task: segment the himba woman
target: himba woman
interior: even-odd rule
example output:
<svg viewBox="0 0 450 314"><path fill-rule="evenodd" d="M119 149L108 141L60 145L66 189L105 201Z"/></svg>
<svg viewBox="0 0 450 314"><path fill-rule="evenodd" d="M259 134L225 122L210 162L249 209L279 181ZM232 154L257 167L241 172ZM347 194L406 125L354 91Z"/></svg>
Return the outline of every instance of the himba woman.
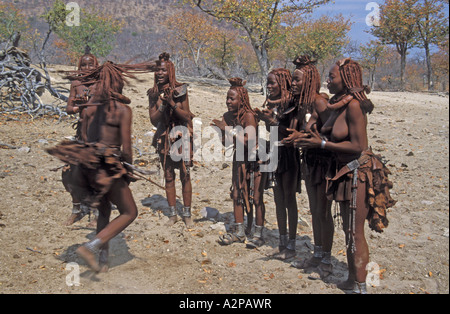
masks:
<svg viewBox="0 0 450 314"><path fill-rule="evenodd" d="M292 266L303 269L318 267L318 271L310 275L311 279L324 278L330 275L332 271L331 252L333 243L334 227L333 217L331 211L332 201L328 200L326 193L326 174L331 166L334 157L330 151L319 148L303 149L303 173L307 190L312 218L314 245L314 250L313 257L304 261L293 261ZM320 93L321 83L320 75L313 61L307 56L303 56L298 58L293 62L296 66L295 77L293 84L293 90L299 89L303 89L305 96L302 101L308 109L312 111L311 116L305 130L300 132L293 130L291 135L282 142L286 144L298 143L299 140L307 136L311 129L320 131L322 127L329 118L331 110L327 108L328 100Z"/></svg>
<svg viewBox="0 0 450 314"><path fill-rule="evenodd" d="M335 172L327 176L329 183L327 192L331 198L340 203L341 212L346 239L349 273L348 280L337 286L341 289L363 294L367 293L366 282L367 271L366 267L369 262L369 251L364 232L365 219L373 231L382 232L388 225L386 210L395 205L395 201L391 198L389 190L393 187L387 177L390 172L380 160L380 156L375 156L369 146L367 133L368 115L374 110L374 104L365 96L369 91L368 87L363 86L361 66L356 62L348 58L339 61L331 68L328 80L328 90L334 95L327 107L331 110L331 116L321 129L321 134L314 128L310 132L311 137L299 140L299 145L305 148L320 148L328 150L334 153L337 165Z"/></svg>
<svg viewBox="0 0 450 314"><path fill-rule="evenodd" d="M230 245L234 243L245 243L247 235L250 235L253 223L253 206L255 210L255 231L252 238L249 242L250 247L258 247L264 244L263 233L265 218L265 209L263 198L266 176L260 170L260 165L257 159L256 152L258 148L258 123L256 115L251 107L248 92L245 86L246 82L239 78L233 78L229 80L231 85L227 95L226 103L228 110L223 116L221 120L213 120L212 125L219 128L223 143L234 143L235 148L232 169L232 178L231 197L233 200L233 204L235 224L235 231L227 234L219 238L219 243L223 245ZM238 156L238 152L243 152L236 147L243 147L244 156ZM247 226L244 226L244 212L247 212Z"/></svg>
<svg viewBox="0 0 450 314"><path fill-rule="evenodd" d="M80 197L82 203L92 208L98 208L99 212L96 238L78 248L77 252L95 272L108 271L108 242L121 232L134 221L137 216L137 208L128 184L134 179L125 164L132 164L132 142L131 138L132 112L128 105L132 102L126 97L122 93L126 77L135 78L134 73L148 72L154 65L148 64L134 65L118 65L108 62L94 70L78 72L68 77L72 80L78 80L87 84L94 83L92 87L92 96L86 104L86 109L83 110L83 120L81 132L81 140L63 142L54 148L47 150L50 154L59 158L64 162L77 166L76 182L72 182L74 188ZM111 207L110 202L116 205L120 215L110 222ZM99 263L94 257L99 250Z"/></svg>
<svg viewBox="0 0 450 314"><path fill-rule="evenodd" d="M75 140L81 140L82 111L87 107L84 106L92 95L92 91L91 90L93 83L87 84L78 80L74 80L71 84L70 92L66 110L67 114L71 115L79 113L79 118L74 127L76 130ZM75 165L68 165L63 168L62 177L62 181L67 191L71 194L73 206L72 213L65 223L67 227L81 220L85 216L90 213L90 209L81 204L79 197L73 191L71 184L72 176L74 172ZM92 70L98 67L99 63L96 57L92 54L89 46L86 46L85 53L78 61L78 71L87 71ZM98 210L93 210L94 218L89 225L95 226L97 221L98 214Z"/></svg>
<svg viewBox="0 0 450 314"><path fill-rule="evenodd" d="M190 169L193 165L193 120L194 116L190 111L187 85L183 84L177 82L175 74L175 65L171 62L169 53L164 53L160 55L155 74L155 78L154 87L148 91L149 101L149 111L151 123L158 127L154 138L153 145L159 154L165 179L166 196L169 204L169 218L168 227L173 225L178 221L176 204L175 169L179 169L182 186L182 194L184 205L181 211L181 216L187 228L193 228L193 224L191 211L192 195L192 186L190 173ZM180 137L189 139L176 152L171 152L174 143L180 140ZM183 134L173 134L173 130L181 127L186 132ZM183 156L181 160L174 160L173 153L177 153ZM188 156L186 156L186 145L188 145Z"/></svg>
<svg viewBox="0 0 450 314"><path fill-rule="evenodd" d="M296 240L298 221L298 209L296 197L296 193L301 191L300 158L300 154L297 148L291 145L278 147L278 164L275 174L274 199L275 199L277 220L280 238L278 251L272 255L275 257L283 260L291 258L296 255ZM268 74L267 82L268 98L266 102L267 108L263 110L255 109L260 119L266 123L266 128L278 127L278 137L280 141L285 138L290 134L289 129L293 129L297 130L300 126L299 119L303 120L300 116L303 111L300 107L301 103L298 102L300 94L291 95L292 76L289 70L280 68L272 71Z"/></svg>

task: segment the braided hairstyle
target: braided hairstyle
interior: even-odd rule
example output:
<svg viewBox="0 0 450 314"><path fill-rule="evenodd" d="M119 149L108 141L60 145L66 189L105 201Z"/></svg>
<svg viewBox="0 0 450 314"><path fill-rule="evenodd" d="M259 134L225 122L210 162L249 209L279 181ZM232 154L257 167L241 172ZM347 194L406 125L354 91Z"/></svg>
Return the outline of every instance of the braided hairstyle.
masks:
<svg viewBox="0 0 450 314"><path fill-rule="evenodd" d="M232 90L236 91L239 97L240 101L240 103L237 116L238 121L241 125L243 122L243 118L246 113L251 113L255 115L254 111L251 107L249 98L248 91L245 87L246 81L244 81L240 78L230 78L229 81L231 85L230 90Z"/></svg>
<svg viewBox="0 0 450 314"><path fill-rule="evenodd" d="M310 57L305 55L296 58L293 63L296 67L296 71L301 71L303 74L303 83L301 87L301 92L298 99L298 105L300 109L305 113L312 113L315 102L316 96L320 93L321 81L320 75L315 65L318 61L311 60Z"/></svg>
<svg viewBox="0 0 450 314"><path fill-rule="evenodd" d="M275 69L270 72L269 75L271 74L275 76L277 82L280 87L281 93L281 97L279 107L283 111L288 108L289 104L291 100L291 91L292 77L291 73L288 69L280 68L279 69ZM277 102L270 101L272 100L267 99L265 105L268 104L270 105L271 103L275 104Z"/></svg>
<svg viewBox="0 0 450 314"><path fill-rule="evenodd" d="M360 102L362 111L365 113L371 114L374 110L374 106L372 102L368 99L366 94L368 94L371 92L370 87L363 84L363 78L361 66L355 61L349 58L344 59L340 60L336 63L339 67L340 74L345 87L347 90L347 94L351 95Z"/></svg>
<svg viewBox="0 0 450 314"><path fill-rule="evenodd" d="M170 59L170 54L165 52L159 56L159 60L155 62L157 66L161 66L162 63L166 63L167 73L168 71L169 82L169 86L172 90L173 89L182 85L184 84L182 84L177 82L176 77L175 70L175 66L171 60ZM154 88L158 88L156 81L156 72L155 74L155 81Z"/></svg>
<svg viewBox="0 0 450 314"><path fill-rule="evenodd" d="M110 61L106 61L103 65L91 70L79 71L69 71L66 78L73 81L77 80L81 82L81 84L96 84L96 90L95 97L97 102L105 103L111 100L117 100L123 103L127 104L131 103L130 99L122 95L123 90L125 83L128 83L127 77L138 81L142 81L135 76L134 74L151 72L153 68L153 65L149 63L142 63L133 65L125 64L116 64Z"/></svg>

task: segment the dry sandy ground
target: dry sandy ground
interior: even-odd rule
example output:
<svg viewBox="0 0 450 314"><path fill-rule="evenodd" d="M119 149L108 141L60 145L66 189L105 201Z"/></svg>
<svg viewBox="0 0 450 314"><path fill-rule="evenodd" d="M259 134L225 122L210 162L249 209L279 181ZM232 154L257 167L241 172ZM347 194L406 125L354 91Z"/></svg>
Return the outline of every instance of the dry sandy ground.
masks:
<svg viewBox="0 0 450 314"><path fill-rule="evenodd" d="M344 239L341 227L337 224L333 252L334 274L325 280L311 281L305 273L290 266L291 260L285 262L268 258L267 254L278 246L278 233L273 196L265 195L267 211L265 236L267 244L258 250L248 250L244 243L222 248L217 242L223 225L202 218L200 211L208 206L220 211L219 221L227 225L232 222L232 203L229 198L231 167L223 162L197 164L192 172L194 187L193 210L196 227L188 231L181 222L170 228L165 228L167 203L162 190L142 180L131 185L140 213L136 221L112 241L110 273L94 275L75 253L77 247L95 235L86 218L71 227L64 227L63 223L70 214L72 203L61 182L61 173L49 171L62 164L43 150L74 134L71 125L75 119L66 119L59 123L51 118L34 120L27 116L2 116L0 120L0 142L20 148L27 146L30 150L0 148L0 188L0 293L63 294L80 293L225 294L344 294L335 286L347 275ZM389 212L390 226L383 234L374 234L366 227L372 262L379 266L379 283L368 289L372 294L400 294L449 293L449 176L449 97L408 93L375 93L371 97L377 108L370 117L369 136L374 152L384 155L392 172L391 177L395 184L393 196L399 203ZM147 111L146 90L150 86L151 75L147 75L148 83L127 87L125 94L132 98L134 114L134 142L137 148L135 159L146 164L145 168L157 169L158 162L150 145L152 138L145 134L152 130ZM226 110L224 103L227 88L192 82L189 87L192 111L207 124ZM311 227L301 225L296 242L298 260L310 257L313 246ZM300 217L311 226L306 192L298 196ZM69 263L78 263L81 275L79 286L68 286L75 278ZM251 92L252 105L261 107L263 96ZM161 177L155 176L156 181L162 182Z"/></svg>

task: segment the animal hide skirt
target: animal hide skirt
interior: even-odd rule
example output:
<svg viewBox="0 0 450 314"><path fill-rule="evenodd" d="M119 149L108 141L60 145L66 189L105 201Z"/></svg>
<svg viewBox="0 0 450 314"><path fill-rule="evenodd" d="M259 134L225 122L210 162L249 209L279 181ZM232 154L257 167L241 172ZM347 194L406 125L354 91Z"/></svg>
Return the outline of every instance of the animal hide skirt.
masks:
<svg viewBox="0 0 450 314"><path fill-rule="evenodd" d="M70 141L64 141L55 147L47 150L49 154L56 157L71 166L71 170L65 174L65 185L67 190L80 199L81 203L92 208L97 208L100 204L103 197L110 191L116 179L124 178L127 182L136 181L132 174L124 165L121 160L121 153L120 148L103 145L98 143L92 144Z"/></svg>
<svg viewBox="0 0 450 314"><path fill-rule="evenodd" d="M363 153L357 164L357 173L359 182L365 183L366 189L366 195L369 208L369 213L367 218L370 228L375 231L381 233L389 224L387 217L387 209L394 206L397 202L390 196L390 191L393 187L393 183L387 178L391 173L387 167L381 161L381 157L374 155L371 148ZM337 173L330 175L330 172L327 176L327 194L330 200L341 202L352 201L352 189L354 172L349 165L354 164L356 161L346 165L338 165Z"/></svg>

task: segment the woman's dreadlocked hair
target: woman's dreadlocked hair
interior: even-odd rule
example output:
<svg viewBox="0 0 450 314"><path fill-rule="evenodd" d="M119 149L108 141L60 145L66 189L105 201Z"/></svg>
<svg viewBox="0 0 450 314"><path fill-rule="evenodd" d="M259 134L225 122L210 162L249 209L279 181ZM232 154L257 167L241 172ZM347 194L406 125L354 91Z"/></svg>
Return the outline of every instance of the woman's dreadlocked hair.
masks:
<svg viewBox="0 0 450 314"><path fill-rule="evenodd" d="M230 78L229 81L231 85L230 90L233 90L237 92L240 100L240 103L238 111L238 117L237 117L240 124L244 123L243 122L243 118L246 113L251 113L255 115L255 113L251 107L248 92L246 88L245 87L246 81L244 81L240 78Z"/></svg>
<svg viewBox="0 0 450 314"><path fill-rule="evenodd" d="M291 73L288 69L280 68L279 69L275 69L270 72L269 75L271 74L275 76L277 82L280 87L281 93L280 106L280 110L281 108L282 112L287 109L291 100L291 91L292 77ZM270 105L271 101L269 99L265 102Z"/></svg>
<svg viewBox="0 0 450 314"><path fill-rule="evenodd" d="M352 95L361 103L361 108L365 114L366 113L371 114L374 109L373 103L367 98L366 94L368 94L371 92L370 87L363 84L363 78L361 66L357 62L352 60L349 57L344 59L340 60L336 63L339 67L340 74L347 92Z"/></svg>
<svg viewBox="0 0 450 314"><path fill-rule="evenodd" d="M167 73L168 71L169 82L169 86L172 90L173 89L182 85L184 85L182 83L178 83L176 79L175 70L175 66L173 63L170 59L170 54L165 52L159 56L159 60L155 62L157 66L161 66L162 62L166 63ZM156 87L157 89L156 76L156 72L155 75L155 83L154 87Z"/></svg>
<svg viewBox="0 0 450 314"><path fill-rule="evenodd" d="M125 64L115 64L109 61L107 61L102 65L92 70L80 71L72 71L65 77L71 80L77 80L84 84L95 84L95 90L94 97L96 102L105 103L111 100L116 100L129 105L131 103L130 99L122 95L123 90L125 83L128 83L127 78L129 78L140 81L134 74L151 72L154 65L147 63L142 63L133 65Z"/></svg>
<svg viewBox="0 0 450 314"><path fill-rule="evenodd" d="M321 80L320 75L315 65L317 61L310 60L310 57L305 55L299 57L293 62L296 67L296 71L301 71L303 74L303 83L301 87L301 92L299 96L298 102L298 106L306 113L312 113L317 94L320 94Z"/></svg>

